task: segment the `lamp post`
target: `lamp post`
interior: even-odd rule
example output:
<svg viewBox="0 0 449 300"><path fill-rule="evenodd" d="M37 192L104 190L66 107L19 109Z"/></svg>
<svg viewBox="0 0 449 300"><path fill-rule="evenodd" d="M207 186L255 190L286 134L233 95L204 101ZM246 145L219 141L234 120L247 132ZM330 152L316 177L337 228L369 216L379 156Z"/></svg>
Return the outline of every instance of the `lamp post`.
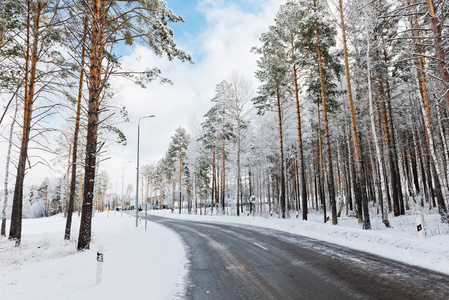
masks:
<svg viewBox="0 0 449 300"><path fill-rule="evenodd" d="M148 116L144 116L139 118L138 123L138 131L137 150L137 166L136 185L136 197L135 201L136 217L136 227L138 227L138 211L139 213L138 206L138 202L139 182L139 153L140 133L140 120L144 118L151 118L156 116L154 115L150 115Z"/></svg>
<svg viewBox="0 0 449 300"><path fill-rule="evenodd" d="M124 183L124 170L125 164L132 162L130 161L123 163L122 176L122 189L121 206L121 218L123 214L124 197L123 191Z"/></svg>

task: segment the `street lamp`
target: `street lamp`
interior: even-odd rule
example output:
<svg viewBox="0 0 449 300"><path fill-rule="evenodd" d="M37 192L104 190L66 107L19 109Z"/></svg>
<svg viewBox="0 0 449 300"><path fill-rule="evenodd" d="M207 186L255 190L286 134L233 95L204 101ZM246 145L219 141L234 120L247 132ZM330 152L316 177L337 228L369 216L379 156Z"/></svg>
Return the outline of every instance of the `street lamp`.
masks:
<svg viewBox="0 0 449 300"><path fill-rule="evenodd" d="M123 163L122 176L122 190L121 207L121 218L123 214L124 197L123 191L124 183L124 170L125 164L132 162L130 161Z"/></svg>
<svg viewBox="0 0 449 300"><path fill-rule="evenodd" d="M139 153L140 133L140 120L144 118L151 118L156 116L154 115L150 115L148 116L144 116L139 118L138 123L138 131L137 150L137 166L136 185L136 197L135 201L136 217L136 227L138 227L138 211L139 213L138 206L138 201L139 181Z"/></svg>

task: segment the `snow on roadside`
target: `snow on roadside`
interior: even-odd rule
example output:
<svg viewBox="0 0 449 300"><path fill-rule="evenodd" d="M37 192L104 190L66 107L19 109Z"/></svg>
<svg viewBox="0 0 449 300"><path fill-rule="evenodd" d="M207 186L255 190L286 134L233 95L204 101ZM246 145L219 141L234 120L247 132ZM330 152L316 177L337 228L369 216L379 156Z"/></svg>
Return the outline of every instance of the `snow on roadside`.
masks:
<svg viewBox="0 0 449 300"><path fill-rule="evenodd" d="M186 220L209 222L221 222L231 224L248 225L279 230L309 237L356 249L413 265L444 273L449 275L449 225L441 223L439 214L424 214L424 225L427 235L422 239L418 237L416 226L416 218L420 213L390 218L391 228L385 228L378 217L371 219L373 230L363 230L355 218L339 218L339 224L334 226L331 222L323 223L322 216L313 212L308 215L309 221L303 221L299 219L285 219L244 216L238 217L232 216L172 214L168 211L152 211L151 214Z"/></svg>
<svg viewBox="0 0 449 300"><path fill-rule="evenodd" d="M176 233L150 221L145 232L143 223L135 229L135 219L124 214L122 219L119 213L109 212L109 218L107 213L97 213L93 219L93 232L91 249L80 253L76 251L77 240L63 241L65 220L61 215L48 218L23 220L22 245L17 248L5 237L0 237L0 299L118 299L147 298L150 294L152 299L179 299L183 298L187 271L187 260L182 243ZM104 255L104 262L102 266L102 283L96 284L97 265L96 252L101 250ZM71 237L78 237L79 217L74 216L74 222Z"/></svg>

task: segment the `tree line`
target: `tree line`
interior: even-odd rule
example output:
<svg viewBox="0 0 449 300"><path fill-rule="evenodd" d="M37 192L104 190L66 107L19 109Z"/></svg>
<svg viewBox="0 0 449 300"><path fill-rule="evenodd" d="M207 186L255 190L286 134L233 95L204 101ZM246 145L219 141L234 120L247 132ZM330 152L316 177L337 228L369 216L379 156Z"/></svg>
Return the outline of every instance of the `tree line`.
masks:
<svg viewBox="0 0 449 300"><path fill-rule="evenodd" d="M448 80L447 13L449 6L445 1L349 1L295 0L281 5L272 25L260 37L260 44L252 49L258 56L256 77L262 83L255 91L246 80L234 74L216 86L216 94L202 124L192 129L177 128L165 157L147 168L145 199L191 213L227 213L237 215L254 209L261 215L279 215L282 219L294 213L306 220L310 209L323 211L324 223L329 219L335 225L342 213L354 216L365 230L371 228L370 215L379 213L385 226L390 227L388 216L404 215L412 203L438 211L443 222L448 222L448 173L449 169L448 134L449 91ZM253 205L250 200L252 196L258 199Z"/></svg>

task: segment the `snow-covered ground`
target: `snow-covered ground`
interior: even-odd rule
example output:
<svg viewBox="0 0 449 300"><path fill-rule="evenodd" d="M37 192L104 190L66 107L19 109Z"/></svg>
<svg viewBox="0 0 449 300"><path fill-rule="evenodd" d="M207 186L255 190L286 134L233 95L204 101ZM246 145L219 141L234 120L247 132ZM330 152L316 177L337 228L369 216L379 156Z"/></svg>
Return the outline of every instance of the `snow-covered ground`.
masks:
<svg viewBox="0 0 449 300"><path fill-rule="evenodd" d="M93 236L90 250L80 253L76 251L77 240L64 241L65 219L60 215L47 218L23 220L22 243L17 249L6 237L0 237L0 299L147 299L150 294L152 299L182 299L187 271L187 261L182 244L176 234L157 224L149 222L146 232L143 224L136 229L135 218L111 211L107 213L96 213L93 219ZM102 267L102 282L97 285L97 251L102 251L104 260ZM74 222L71 236L78 237L79 217L74 215Z"/></svg>
<svg viewBox="0 0 449 300"><path fill-rule="evenodd" d="M0 237L0 299L78 299L82 297L89 299L126 299L151 295L151 299L182 299L184 295L188 265L184 247L177 234L159 225L149 222L146 232L143 219L138 228L135 228L135 218L112 211L108 213L97 213L93 219L93 239L90 250L80 253L76 252L76 240L63 241L65 220L61 215L48 218L23 220L22 245L17 248L5 237ZM449 226L442 224L438 214L407 213L408 215L390 219L393 228L386 229L378 218L372 219L373 230L363 230L354 218L339 218L339 225L322 224L322 216L313 212L309 214L309 220L268 218L245 216L240 217L224 216L173 214L169 211L150 211L149 214L194 221L233 223L237 226L255 226L261 228L270 228L307 236L376 254L426 268L449 274ZM98 250L104 254L104 262L102 266L102 282L97 284L97 267L96 254ZM419 239L416 228L416 218L419 215L423 217L426 235ZM74 216L72 236L77 237L80 217Z"/></svg>

